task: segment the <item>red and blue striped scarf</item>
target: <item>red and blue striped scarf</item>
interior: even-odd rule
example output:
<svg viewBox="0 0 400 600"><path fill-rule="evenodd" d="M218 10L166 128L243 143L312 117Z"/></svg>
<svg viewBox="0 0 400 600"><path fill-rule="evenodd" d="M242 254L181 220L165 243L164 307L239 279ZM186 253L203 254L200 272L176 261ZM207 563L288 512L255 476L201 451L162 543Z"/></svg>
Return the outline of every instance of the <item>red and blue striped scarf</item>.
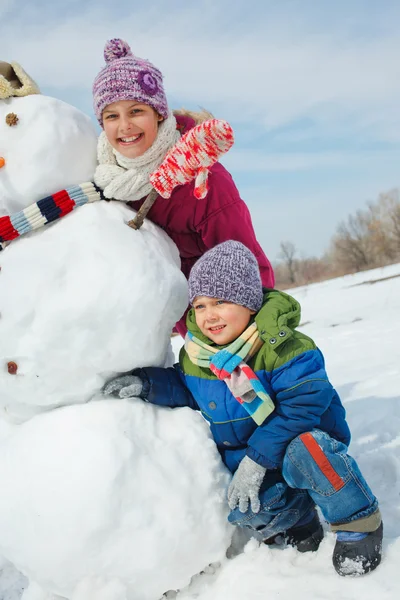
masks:
<svg viewBox="0 0 400 600"><path fill-rule="evenodd" d="M70 212L75 208L82 205L104 199L101 191L93 182L86 182L77 186L71 187L44 198L24 209L10 216L6 216L0 217L0 251L13 240L29 232L37 229L62 217Z"/></svg>
<svg viewBox="0 0 400 600"><path fill-rule="evenodd" d="M274 404L261 382L254 372L246 363L261 347L263 343L258 333L257 326L254 322L235 340L227 347L219 350L203 342L190 332L187 333L185 340L185 349L192 363L202 367L209 368L219 379L224 381L235 398L245 409L257 424L261 425L274 409Z"/></svg>

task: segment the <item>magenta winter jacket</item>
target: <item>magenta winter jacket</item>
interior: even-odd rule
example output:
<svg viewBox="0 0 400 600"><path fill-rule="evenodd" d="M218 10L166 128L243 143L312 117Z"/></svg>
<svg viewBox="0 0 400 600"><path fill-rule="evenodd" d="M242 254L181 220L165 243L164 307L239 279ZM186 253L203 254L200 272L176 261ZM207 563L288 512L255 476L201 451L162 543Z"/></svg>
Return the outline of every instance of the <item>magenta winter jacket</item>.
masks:
<svg viewBox="0 0 400 600"><path fill-rule="evenodd" d="M178 248L181 259L181 268L187 279L194 262L208 250L220 243L230 239L240 241L253 252L259 263L263 287L274 288L274 274L270 263L256 239L248 207L241 198L230 174L221 164L217 163L212 167L209 178L209 190L205 199L197 200L193 194L194 183L177 187L173 192L170 199L165 199L159 196L148 214L148 218L163 229L172 239ZM178 124L183 133L195 125L194 121L188 117L176 116ZM186 334L185 316L176 325L177 331L182 335ZM145 199L128 203L133 209L138 210Z"/></svg>

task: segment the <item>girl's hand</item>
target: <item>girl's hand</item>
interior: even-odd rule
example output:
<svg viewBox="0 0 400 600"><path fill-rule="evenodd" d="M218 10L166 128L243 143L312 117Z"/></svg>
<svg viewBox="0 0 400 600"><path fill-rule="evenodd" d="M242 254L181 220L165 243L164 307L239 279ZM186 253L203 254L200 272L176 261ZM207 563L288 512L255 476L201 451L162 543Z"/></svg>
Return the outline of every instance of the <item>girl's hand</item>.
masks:
<svg viewBox="0 0 400 600"><path fill-rule="evenodd" d="M206 196L208 188L207 181L209 170L230 148L234 142L233 130L227 121L212 119L199 124L184 134L168 153L157 170L150 175L150 182L159 195L168 199L176 186L186 184L194 180L194 196L200 200Z"/></svg>

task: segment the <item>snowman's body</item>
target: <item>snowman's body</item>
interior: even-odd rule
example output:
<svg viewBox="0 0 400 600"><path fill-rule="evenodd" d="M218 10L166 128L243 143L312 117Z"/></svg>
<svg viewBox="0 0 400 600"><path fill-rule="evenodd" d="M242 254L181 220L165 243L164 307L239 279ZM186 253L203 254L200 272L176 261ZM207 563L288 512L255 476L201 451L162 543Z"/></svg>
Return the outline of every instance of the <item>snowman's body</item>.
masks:
<svg viewBox="0 0 400 600"><path fill-rule="evenodd" d="M0 484L8 493L0 496L0 551L36 583L26 597L40 599L40 589L70 598L95 598L156 600L167 587L181 587L206 564L223 557L229 538L224 497L227 478L203 418L189 409L173 410L154 407L139 401L104 400L100 389L111 376L141 366L163 366L172 328L187 304L187 283L179 268L179 256L175 245L158 227L147 221L138 232L126 226L133 212L121 202L98 202L79 207L59 221L12 242L0 255L0 419L13 424L0 427ZM64 103L41 96L0 101L0 154L6 161L0 172L0 214L13 214L48 194L93 178L96 136L88 117ZM17 114L18 124L10 126L4 120L9 113Z"/></svg>
<svg viewBox="0 0 400 600"><path fill-rule="evenodd" d="M125 225L134 213L122 203L101 201L77 208L69 215L37 232L16 240L0 254L0 308L2 316L0 320L0 415L7 419L20 422L50 408L86 402L97 392L111 376L141 366L164 366L172 326L185 309L187 300L186 281L179 269L179 258L176 248L164 232L148 221L139 232ZM9 373L9 364L16 364L17 373Z"/></svg>

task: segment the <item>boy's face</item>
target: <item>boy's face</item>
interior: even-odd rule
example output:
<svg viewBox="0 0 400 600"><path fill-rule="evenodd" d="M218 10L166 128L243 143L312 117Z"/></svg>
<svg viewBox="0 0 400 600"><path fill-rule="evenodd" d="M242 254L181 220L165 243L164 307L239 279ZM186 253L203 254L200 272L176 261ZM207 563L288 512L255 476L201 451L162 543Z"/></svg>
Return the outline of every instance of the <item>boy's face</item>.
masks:
<svg viewBox="0 0 400 600"><path fill-rule="evenodd" d="M247 328L251 317L255 312L246 307L216 298L211 298L202 296L195 298L193 305L197 325L203 334L218 345L224 345L229 343L238 338L243 331Z"/></svg>

